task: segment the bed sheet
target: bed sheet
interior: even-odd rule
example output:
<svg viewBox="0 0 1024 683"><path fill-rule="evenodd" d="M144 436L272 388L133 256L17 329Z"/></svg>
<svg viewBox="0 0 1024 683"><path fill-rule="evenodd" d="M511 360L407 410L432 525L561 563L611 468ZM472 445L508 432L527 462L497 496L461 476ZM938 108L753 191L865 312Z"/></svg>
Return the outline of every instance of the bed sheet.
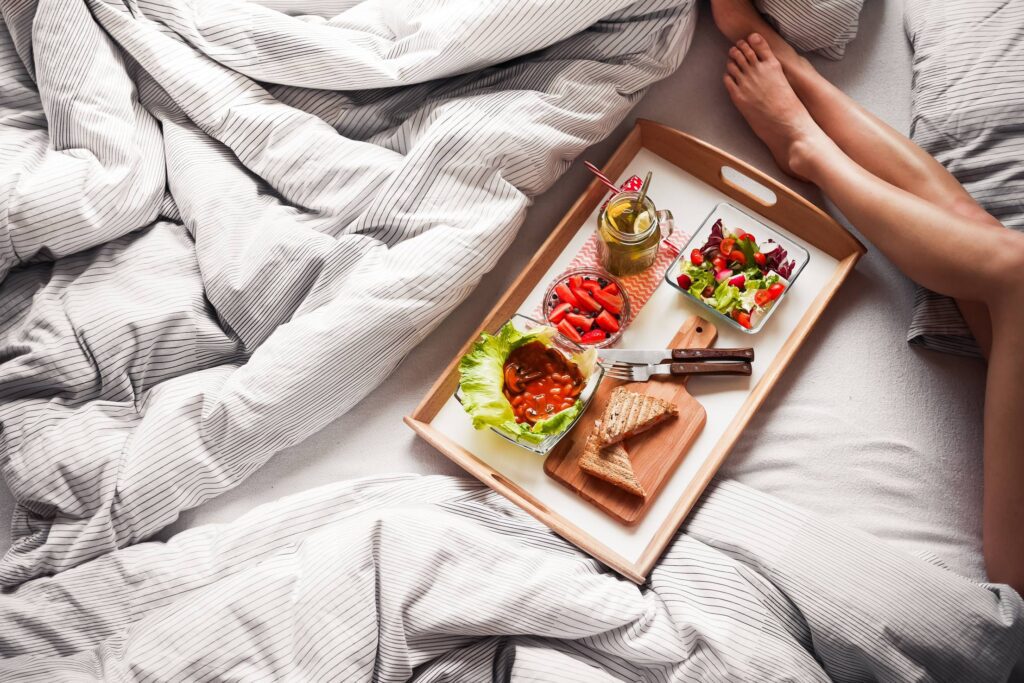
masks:
<svg viewBox="0 0 1024 683"><path fill-rule="evenodd" d="M866 531L909 551L936 555L954 570L974 579L983 575L980 553L980 467L982 371L978 362L910 350L904 339L912 302L912 285L872 249L840 293L733 453L721 474ZM188 527L234 519L258 504L329 482L367 475L401 472L460 474L460 470L401 424L444 366L589 181L580 159L530 210L518 240L465 303L408 356L388 380L346 415L299 445L277 455L235 489L185 513L158 536L165 539ZM697 36L680 70L653 88L633 112L694 134L737 155L813 197L813 191L782 177L730 104L720 82L727 47L702 4ZM902 27L902 1L866 5L859 34L840 63L817 62L826 76L900 130L907 131L910 118L910 52ZM633 123L631 116L608 140L584 154L582 158L602 162ZM13 503L5 487L0 493L0 518L9 519ZM0 547L9 546L8 529L1 528Z"/></svg>

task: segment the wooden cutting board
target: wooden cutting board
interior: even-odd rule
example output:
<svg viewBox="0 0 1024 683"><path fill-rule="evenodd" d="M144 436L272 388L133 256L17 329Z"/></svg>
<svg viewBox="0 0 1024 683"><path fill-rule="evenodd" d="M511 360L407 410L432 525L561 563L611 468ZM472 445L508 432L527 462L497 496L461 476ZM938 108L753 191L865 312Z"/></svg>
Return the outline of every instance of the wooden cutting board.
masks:
<svg viewBox="0 0 1024 683"><path fill-rule="evenodd" d="M602 381L593 400L570 434L565 437L546 458L543 468L547 474L626 525L635 525L641 520L671 474L682 460L706 422L706 413L702 405L686 391L687 377L660 375L645 383L628 383L606 378ZM626 386L629 390L647 394L675 403L679 409L679 416L623 442L637 478L647 494L646 498L640 498L582 471L576 464L595 420L599 419L605 408L612 390L619 386ZM671 341L670 348L706 348L714 344L718 331L710 322L693 315L681 327Z"/></svg>

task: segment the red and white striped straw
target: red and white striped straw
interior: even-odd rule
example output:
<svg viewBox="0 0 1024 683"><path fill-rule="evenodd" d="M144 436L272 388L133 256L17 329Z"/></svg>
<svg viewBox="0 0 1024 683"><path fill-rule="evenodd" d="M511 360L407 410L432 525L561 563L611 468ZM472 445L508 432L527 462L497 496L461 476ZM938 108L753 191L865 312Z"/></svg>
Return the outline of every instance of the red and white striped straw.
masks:
<svg viewBox="0 0 1024 683"><path fill-rule="evenodd" d="M588 161L584 161L584 165L602 182L614 193L617 193L621 190L604 174L594 165Z"/></svg>

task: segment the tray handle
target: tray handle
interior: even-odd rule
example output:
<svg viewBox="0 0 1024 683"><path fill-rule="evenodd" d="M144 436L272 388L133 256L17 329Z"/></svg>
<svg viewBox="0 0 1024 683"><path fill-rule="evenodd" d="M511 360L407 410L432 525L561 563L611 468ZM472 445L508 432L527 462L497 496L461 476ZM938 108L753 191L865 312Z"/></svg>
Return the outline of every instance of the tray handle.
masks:
<svg viewBox="0 0 1024 683"><path fill-rule="evenodd" d="M776 193L771 189L731 166L724 165L719 168L720 177L722 182L733 189L743 193L762 205L768 207L774 206L778 200Z"/></svg>

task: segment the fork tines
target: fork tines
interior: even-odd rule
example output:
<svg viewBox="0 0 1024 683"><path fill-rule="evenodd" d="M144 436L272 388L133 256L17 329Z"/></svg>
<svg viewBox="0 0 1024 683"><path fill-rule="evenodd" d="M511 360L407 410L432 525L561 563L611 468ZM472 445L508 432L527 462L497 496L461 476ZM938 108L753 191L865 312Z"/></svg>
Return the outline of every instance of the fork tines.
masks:
<svg viewBox="0 0 1024 683"><path fill-rule="evenodd" d="M606 374L611 378L629 380L633 378L633 374L635 366L631 364L623 362L616 362L609 364L604 364Z"/></svg>

